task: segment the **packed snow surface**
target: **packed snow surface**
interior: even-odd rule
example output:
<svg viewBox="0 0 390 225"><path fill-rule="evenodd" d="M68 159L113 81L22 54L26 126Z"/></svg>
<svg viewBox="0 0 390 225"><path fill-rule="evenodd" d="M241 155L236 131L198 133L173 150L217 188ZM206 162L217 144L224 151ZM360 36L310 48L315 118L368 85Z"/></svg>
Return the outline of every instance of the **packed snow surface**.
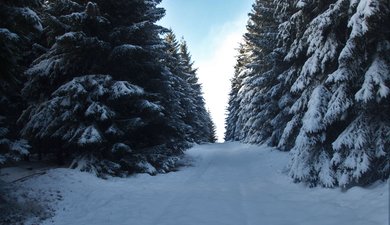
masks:
<svg viewBox="0 0 390 225"><path fill-rule="evenodd" d="M100 179L90 174L68 169L51 169L44 175L24 181L25 185L50 192L59 190L64 199L55 204L56 214L53 218L47 220L42 224L64 224L105 225L109 224L122 225L275 225L333 225L337 224L372 225L389 225L388 213L389 207L389 182L379 182L367 188L355 187L343 192L341 189L310 188L302 184L294 184L285 171L289 158L288 154L270 148L233 143L198 145L186 152L187 160L191 162L192 166L180 168L180 171L154 176L143 174L127 178L111 178L107 180Z"/></svg>

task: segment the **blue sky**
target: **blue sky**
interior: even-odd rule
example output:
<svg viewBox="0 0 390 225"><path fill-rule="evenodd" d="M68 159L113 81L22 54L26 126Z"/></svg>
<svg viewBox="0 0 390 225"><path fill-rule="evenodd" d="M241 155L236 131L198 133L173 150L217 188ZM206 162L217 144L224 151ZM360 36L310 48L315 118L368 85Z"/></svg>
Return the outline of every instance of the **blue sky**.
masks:
<svg viewBox="0 0 390 225"><path fill-rule="evenodd" d="M235 64L236 49L245 30L246 23L248 18L247 15L251 10L251 6L254 0L163 0L161 6L166 9L166 16L159 23L168 28L172 28L179 40L183 35L187 42L193 59L198 70L199 79L202 84L207 107L211 112L212 117L217 127L217 134L220 142L223 140L224 127L224 122L230 86L230 80L233 75L233 68Z"/></svg>
<svg viewBox="0 0 390 225"><path fill-rule="evenodd" d="M200 57L204 57L213 52L210 48L207 48L207 44L213 34L227 24L239 20L243 17L247 18L247 14L249 11L254 0L163 0L161 6L166 9L166 16L162 19L161 23L165 26L174 30L178 37L184 36L187 41L192 47L193 54ZM244 22L243 27L245 27L245 19ZM201 49L203 51L196 51Z"/></svg>

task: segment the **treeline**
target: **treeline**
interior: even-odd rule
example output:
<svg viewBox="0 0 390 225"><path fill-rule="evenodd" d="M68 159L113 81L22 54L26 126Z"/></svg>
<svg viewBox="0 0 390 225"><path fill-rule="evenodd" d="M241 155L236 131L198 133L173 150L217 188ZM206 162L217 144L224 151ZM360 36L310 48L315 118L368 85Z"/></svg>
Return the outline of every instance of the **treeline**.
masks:
<svg viewBox="0 0 390 225"><path fill-rule="evenodd" d="M296 181L301 181L309 184L330 187L338 185L344 187L368 184L380 179L389 178L390 138L390 7L388 1L378 0L333 0L329 1L315 0L306 1L272 0L256 0L250 13L244 40L239 49L228 109L226 140L238 141L275 146L282 150L291 151L291 161L289 167L289 175Z"/></svg>
<svg viewBox="0 0 390 225"><path fill-rule="evenodd" d="M155 24L165 15L165 9L158 7L160 0L117 0L113 1L101 0L92 1L76 0L3 0L0 4L0 73L0 164L35 156L41 160L54 160L66 163L71 163L71 167L93 172L99 175L107 174L120 176L138 172L156 173L169 171L174 167L177 159L192 143L215 142L214 126L206 109L200 85L185 40L177 41L172 31Z"/></svg>

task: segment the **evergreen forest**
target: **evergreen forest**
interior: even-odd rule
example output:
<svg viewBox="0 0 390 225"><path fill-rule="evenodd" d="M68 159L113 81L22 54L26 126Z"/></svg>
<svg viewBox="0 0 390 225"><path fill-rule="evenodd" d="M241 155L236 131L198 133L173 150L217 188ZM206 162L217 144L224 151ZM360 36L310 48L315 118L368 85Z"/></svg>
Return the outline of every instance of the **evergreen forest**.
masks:
<svg viewBox="0 0 390 225"><path fill-rule="evenodd" d="M158 7L160 0L144 1L111 1L55 0L51 1L29 0L6 0L0 3L0 39L1 43L0 58L0 94L0 164L6 164L21 160L34 160L51 161L84 171L92 172L100 176L108 175L121 176L142 172L153 174L172 170L185 149L196 143L215 142L215 127L205 106L200 84L185 40L177 40L173 31L156 24L165 14L165 9Z"/></svg>
<svg viewBox="0 0 390 225"><path fill-rule="evenodd" d="M308 1L268 0L256 0L250 13L244 40L240 45L234 76L231 82L225 140L230 141L238 141L255 144L265 144L276 147L283 151L290 151L289 175L297 182L304 182L312 186L320 185L326 187L364 185L389 177L390 141L390 8L388 1L380 0L340 0L330 1L312 0Z"/></svg>
<svg viewBox="0 0 390 225"><path fill-rule="evenodd" d="M2 164L35 157L39 160L50 160L99 175L109 174L118 176L140 172L157 173L171 170L182 153L194 143L216 142L215 127L206 108L201 88L186 41L182 38L178 40L173 31L156 24L166 13L158 5L161 1L79 1L67 0L45 1L36 0L20 1L7 0L0 5L1 74L0 149L0 160ZM390 119L389 85L390 51L389 5L384 1L313 1L257 0L253 5L238 53L227 112L225 140L256 144L267 144L283 151L291 151L290 175L294 180L327 187L366 184L389 177Z"/></svg>
<svg viewBox="0 0 390 225"><path fill-rule="evenodd" d="M90 225L287 225L328 225L332 224L381 225L389 223L390 147L390 0L119 0L0 0L0 225L73 224Z"/></svg>

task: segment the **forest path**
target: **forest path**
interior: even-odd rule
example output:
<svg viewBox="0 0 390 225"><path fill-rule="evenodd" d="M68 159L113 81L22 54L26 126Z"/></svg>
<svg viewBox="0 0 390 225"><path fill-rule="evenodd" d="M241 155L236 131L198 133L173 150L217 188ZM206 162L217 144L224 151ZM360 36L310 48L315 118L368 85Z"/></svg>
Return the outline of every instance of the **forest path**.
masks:
<svg viewBox="0 0 390 225"><path fill-rule="evenodd" d="M388 183L378 183L369 188L355 187L344 193L339 189L309 188L301 184L294 184L284 171L289 159L288 153L280 152L271 148L231 143L196 146L186 152L187 158L193 161L192 166L183 168L177 172L153 176L143 174L128 178L111 178L107 180L99 179L90 174L67 169L55 169L37 178L24 182L29 186L50 190L60 190L64 200L58 202L56 215L43 224L69 224L98 225L102 224L127 225L285 225L326 225L343 224L366 225L388 225Z"/></svg>

